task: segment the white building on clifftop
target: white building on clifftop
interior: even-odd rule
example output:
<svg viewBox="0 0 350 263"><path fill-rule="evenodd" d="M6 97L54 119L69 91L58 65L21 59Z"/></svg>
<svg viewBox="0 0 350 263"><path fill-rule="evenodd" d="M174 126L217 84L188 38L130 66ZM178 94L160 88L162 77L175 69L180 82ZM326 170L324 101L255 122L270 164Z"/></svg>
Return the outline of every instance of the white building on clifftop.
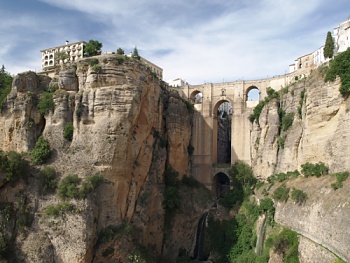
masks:
<svg viewBox="0 0 350 263"><path fill-rule="evenodd" d="M77 60L78 59L83 57L83 47L86 42L84 41L76 42L71 44L67 41L66 40L66 44L61 46L51 48L39 51L42 53L42 70L45 71L52 69L57 65L59 65L62 61L57 58L57 55L60 53L66 54L66 58L64 62L69 62L67 61L73 62Z"/></svg>

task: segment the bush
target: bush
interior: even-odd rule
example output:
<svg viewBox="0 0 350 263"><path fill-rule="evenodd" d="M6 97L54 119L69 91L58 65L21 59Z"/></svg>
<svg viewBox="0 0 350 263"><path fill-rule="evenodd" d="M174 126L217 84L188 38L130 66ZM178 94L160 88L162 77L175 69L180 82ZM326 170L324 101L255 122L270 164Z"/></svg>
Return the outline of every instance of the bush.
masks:
<svg viewBox="0 0 350 263"><path fill-rule="evenodd" d="M298 253L298 247L299 243L297 235L298 234L289 229L284 229L283 231L273 238L272 242L272 246L275 252L283 256L284 260L284 262L291 262L289 263L299 262Z"/></svg>
<svg viewBox="0 0 350 263"><path fill-rule="evenodd" d="M331 184L331 187L335 190L336 190L343 187L343 183L349 176L349 172L343 172L339 173L333 174L337 179L336 183Z"/></svg>
<svg viewBox="0 0 350 263"><path fill-rule="evenodd" d="M51 167L44 167L43 170L40 171L39 176L39 190L40 194L45 194L53 192L57 187L56 171Z"/></svg>
<svg viewBox="0 0 350 263"><path fill-rule="evenodd" d="M62 198L72 198L79 199L80 197L79 189L78 187L80 180L77 175L69 175L60 180L58 187L58 195Z"/></svg>
<svg viewBox="0 0 350 263"><path fill-rule="evenodd" d="M323 175L327 175L329 170L329 168L322 162L316 163L318 164L313 164L308 162L308 163L303 164L301 165L302 169L301 171L302 173L305 177L314 176L319 177Z"/></svg>
<svg viewBox="0 0 350 263"><path fill-rule="evenodd" d="M291 197L293 201L297 202L296 203L301 205L302 204L306 201L307 197L307 195L304 191L297 189L293 189L291 193Z"/></svg>
<svg viewBox="0 0 350 263"><path fill-rule="evenodd" d="M94 66L98 64L99 64L99 60L96 58L92 58L90 61L90 66Z"/></svg>
<svg viewBox="0 0 350 263"><path fill-rule="evenodd" d="M116 56L115 58L117 62L119 65L123 64L124 60L125 60L125 56Z"/></svg>
<svg viewBox="0 0 350 263"><path fill-rule="evenodd" d="M294 113L292 112L290 113L289 113L284 116L283 115L282 122L282 131L286 131L292 126L294 118Z"/></svg>
<svg viewBox="0 0 350 263"><path fill-rule="evenodd" d="M103 176L100 174L93 174L95 175L87 176L85 177L80 190L80 194L79 194L81 198L85 198L92 192L96 189L98 188L98 187L104 180Z"/></svg>
<svg viewBox="0 0 350 263"><path fill-rule="evenodd" d="M68 122L68 124L67 122L64 128L64 132L63 136L66 140L71 141L72 141L73 137L73 133L74 129L73 124L72 122Z"/></svg>
<svg viewBox="0 0 350 263"><path fill-rule="evenodd" d="M284 184L280 186L281 187L276 188L273 194L273 198L278 201L284 202L288 199L289 195L289 190L291 189L287 188Z"/></svg>
<svg viewBox="0 0 350 263"><path fill-rule="evenodd" d="M38 107L39 111L42 115L46 115L49 111L53 111L54 109L53 93L48 92L44 92L41 99L38 104Z"/></svg>
<svg viewBox="0 0 350 263"><path fill-rule="evenodd" d="M50 205L46 207L45 212L46 215L49 216L55 217L55 218L59 216L63 216L64 213L74 211L75 207L74 205L68 202L61 202L61 203L54 205Z"/></svg>
<svg viewBox="0 0 350 263"><path fill-rule="evenodd" d="M7 183L8 182L13 183L17 182L20 178L22 176L27 173L26 172L28 167L28 162L24 159L23 159L22 155L13 151L11 151L7 153L0 151L0 171L4 173L5 173Z"/></svg>
<svg viewBox="0 0 350 263"><path fill-rule="evenodd" d="M31 152L30 154L31 158L34 164L42 164L46 162L50 156L51 154L51 150L49 144L47 140L45 140L43 136L40 136L35 146Z"/></svg>
<svg viewBox="0 0 350 263"><path fill-rule="evenodd" d="M337 76L339 76L341 80L341 85L339 90L340 92L343 96L347 96L349 94L350 90L350 49L349 47L346 51L339 54L332 60L330 61L330 65L326 75L325 77L325 81L333 81L335 80Z"/></svg>

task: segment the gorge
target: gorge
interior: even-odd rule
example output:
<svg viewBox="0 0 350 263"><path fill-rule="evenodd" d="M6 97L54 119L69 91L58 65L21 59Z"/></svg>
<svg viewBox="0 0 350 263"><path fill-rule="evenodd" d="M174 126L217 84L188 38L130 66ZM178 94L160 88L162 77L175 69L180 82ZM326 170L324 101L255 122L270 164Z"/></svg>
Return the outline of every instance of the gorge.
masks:
<svg viewBox="0 0 350 263"><path fill-rule="evenodd" d="M208 256L208 262L248 262L236 255L242 237L242 221L250 222L250 239L243 244L252 250L245 253L251 257L256 244L256 234L263 221L254 219L260 214L266 214L265 248L270 247L261 262L282 262L288 252L274 248L279 233L284 233L283 227L293 230L299 237L298 256L299 262L350 262L350 236L347 226L350 222L349 196L350 180L343 180L338 187L332 187L338 177L332 175L350 171L349 156L349 97L339 93L340 79L330 82L324 82L325 68L321 67L302 79L296 80L280 89L267 91L261 110L252 122L248 121L255 108L242 113L235 111L237 107L233 104L233 114L246 121L244 129L233 134L245 133L249 141L249 160L245 157L243 166L235 166L232 161L227 164L204 162L206 166L200 167L196 157L200 147L207 148L213 137L195 138L193 132L194 122L200 118L197 107L183 95L181 89L169 88L143 62L114 54L97 56L98 63L92 62L94 58L84 58L73 64L68 63L58 67L53 77L26 71L14 77L11 90L3 104L0 117L1 151L0 184L1 235L0 242L2 262L190 262L205 258L196 247L197 226L203 213L207 213L202 225L205 229L202 252ZM51 154L44 163L33 162L33 149L37 149L39 138L43 138L48 143ZM329 169L321 176L305 176L303 168L306 163L316 164L322 163ZM221 176L202 182L199 171L206 170ZM276 198L275 193L280 187L291 192L283 201ZM292 195L294 190L301 190L308 197L298 202ZM44 172L47 167L54 169L53 178ZM215 238L227 246L216 249ZM53 105L43 103L45 96L52 99ZM224 160L238 156L227 152ZM71 126L71 136L66 136L67 128ZM208 105L205 96L203 106ZM252 171L253 177L245 176ZM198 176L192 176L195 169ZM243 198L243 193L250 193Z"/></svg>

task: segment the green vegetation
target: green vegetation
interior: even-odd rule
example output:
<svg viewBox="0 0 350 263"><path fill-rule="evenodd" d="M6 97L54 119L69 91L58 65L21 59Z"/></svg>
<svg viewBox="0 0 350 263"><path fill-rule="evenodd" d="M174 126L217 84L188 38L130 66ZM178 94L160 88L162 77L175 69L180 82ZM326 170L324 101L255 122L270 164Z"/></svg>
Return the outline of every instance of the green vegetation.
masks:
<svg viewBox="0 0 350 263"><path fill-rule="evenodd" d="M339 76L341 80L341 85L339 90L340 92L343 96L347 96L349 94L350 90L350 49L349 47L346 51L339 54L331 61L325 77L325 81L333 81L335 80L337 76Z"/></svg>
<svg viewBox="0 0 350 263"><path fill-rule="evenodd" d="M339 172L341 173L336 173L332 175L335 176L337 180L336 183L332 183L331 186L334 190L336 190L343 187L343 182L346 181L349 176L349 172Z"/></svg>
<svg viewBox="0 0 350 263"><path fill-rule="evenodd" d="M267 240L266 245L268 246L272 246L273 250L277 253L283 256L284 260L284 262L289 263L297 263L299 262L298 251L298 247L299 243L298 238L296 232L293 231L289 229L283 229L283 231L272 237Z"/></svg>
<svg viewBox="0 0 350 263"><path fill-rule="evenodd" d="M164 172L163 176L164 180L165 187L164 194L164 199L163 203L165 210L165 214L164 225L165 229L170 229L173 217L175 216L176 211L179 206L181 202L179 191L180 182L178 178L179 175L177 171L176 171L170 166L168 166Z"/></svg>
<svg viewBox="0 0 350 263"><path fill-rule="evenodd" d="M6 181L11 183L12 184L13 184L18 181L21 177L27 174L28 166L28 162L24 159L23 159L22 155L17 153L13 151L7 152L8 153L0 151L0 172L4 173L5 175Z"/></svg>
<svg viewBox="0 0 350 263"><path fill-rule="evenodd" d="M57 52L55 55L56 60L61 61L64 63L65 63L65 60L69 58L69 55L67 53L63 52Z"/></svg>
<svg viewBox="0 0 350 263"><path fill-rule="evenodd" d="M278 99L278 101L280 97L278 92L271 88L268 88L267 91L267 97L265 97L265 99L260 101L258 105L254 108L253 113L253 114L249 116L249 119L253 124L254 120L258 123L260 115L264 106L270 101L273 99Z"/></svg>
<svg viewBox="0 0 350 263"><path fill-rule="evenodd" d="M39 193L43 195L50 193L52 193L56 190L57 186L56 172L54 168L47 166L40 171L39 176Z"/></svg>
<svg viewBox="0 0 350 263"><path fill-rule="evenodd" d="M132 54L132 58L138 60L140 60L141 57L140 56L138 52L138 51L137 47L135 47Z"/></svg>
<svg viewBox="0 0 350 263"><path fill-rule="evenodd" d="M3 64L0 70L0 113L3 106L3 104L7 96L10 92L13 78L12 77L8 72L7 73Z"/></svg>
<svg viewBox="0 0 350 263"><path fill-rule="evenodd" d="M325 59L330 58L332 58L334 53L334 43L333 38L331 32L328 32L327 35L324 48L323 49L324 53L324 57Z"/></svg>
<svg viewBox="0 0 350 263"><path fill-rule="evenodd" d="M38 106L39 112L43 115L45 115L51 111L55 110L54 109L53 94L54 93L48 92L44 92L42 95L41 99L38 104Z"/></svg>
<svg viewBox="0 0 350 263"><path fill-rule="evenodd" d="M92 58L90 61L90 66L94 66L99 64L99 60L96 58Z"/></svg>
<svg viewBox="0 0 350 263"><path fill-rule="evenodd" d="M272 183L276 181L281 182L285 181L286 180L291 178L295 178L299 176L300 174L298 170L294 170L296 171L289 171L286 173L282 173L274 174L268 177L267 180L270 183Z"/></svg>
<svg viewBox="0 0 350 263"><path fill-rule="evenodd" d="M115 59L118 63L119 65L123 64L126 58L123 54L123 56L119 55L118 54L115 58Z"/></svg>
<svg viewBox="0 0 350 263"><path fill-rule="evenodd" d="M220 204L229 209L231 209L237 205L239 205L252 194L255 185L257 181L253 174L253 172L250 166L243 162L236 162L231 168L229 172L232 184L234 189L227 192L224 197L219 200Z"/></svg>
<svg viewBox="0 0 350 263"><path fill-rule="evenodd" d="M116 53L119 55L124 55L125 53L123 49L119 47L120 48L118 48Z"/></svg>
<svg viewBox="0 0 350 263"><path fill-rule="evenodd" d="M28 198L27 198L21 191L17 197L16 204L16 205L18 208L16 224L16 226L19 232L23 232L26 227L30 227L33 221L33 216L29 211L27 205Z"/></svg>
<svg viewBox="0 0 350 263"><path fill-rule="evenodd" d="M302 169L301 171L302 173L305 177L314 176L319 177L323 175L327 175L329 170L329 168L322 162L316 163L318 164L313 164L308 162L308 163L303 164L301 165Z"/></svg>
<svg viewBox="0 0 350 263"><path fill-rule="evenodd" d="M106 243L115 239L117 235L129 235L133 233L134 231L132 225L125 223L123 223L117 226L113 225L110 225L105 228L99 232L98 236L97 245L102 245L100 244Z"/></svg>
<svg viewBox="0 0 350 263"><path fill-rule="evenodd" d="M278 137L278 142L277 140L279 148L284 149L284 148L286 137L285 135L282 135Z"/></svg>
<svg viewBox="0 0 350 263"><path fill-rule="evenodd" d="M273 194L273 198L278 201L284 202L288 199L289 195L289 193L290 189L288 188L287 188L283 183L280 187L276 188Z"/></svg>
<svg viewBox="0 0 350 263"><path fill-rule="evenodd" d="M80 197L79 190L78 186L80 182L80 180L77 175L69 175L60 180L58 187L58 195L62 198L72 198L79 199Z"/></svg>
<svg viewBox="0 0 350 263"><path fill-rule="evenodd" d="M42 164L46 162L50 156L51 155L51 151L50 146L47 140L45 140L43 136L40 136L35 146L31 152L30 153L31 159L34 164Z"/></svg>
<svg viewBox="0 0 350 263"><path fill-rule="evenodd" d="M83 199L87 198L88 195L98 188L98 187L104 180L103 176L100 174L95 174L90 176L86 176L82 182L81 184L81 181L78 177L77 175L69 175L60 180L58 187L58 194L61 198L66 199L66 198L70 199L74 198L75 199Z"/></svg>
<svg viewBox="0 0 350 263"><path fill-rule="evenodd" d="M298 109L298 114L300 119L302 119L302 110L303 104L305 100L305 94L306 90L304 89L303 89L300 94L300 99Z"/></svg>
<svg viewBox="0 0 350 263"><path fill-rule="evenodd" d="M282 131L286 131L292 126L294 118L294 114L295 113L291 112L287 114L282 117Z"/></svg>
<svg viewBox="0 0 350 263"><path fill-rule="evenodd" d="M89 42L83 46L83 50L84 56L88 56L86 57L100 55L103 44L96 40L89 40Z"/></svg>
<svg viewBox="0 0 350 263"><path fill-rule="evenodd" d="M75 210L75 206L72 204L68 202L62 202L60 203L55 205L51 205L47 206L45 210L45 214L48 216L56 217L63 216L65 213L72 212Z"/></svg>
<svg viewBox="0 0 350 263"><path fill-rule="evenodd" d="M71 122L69 122L65 124L63 136L66 140L71 141L72 141L73 137L73 134L74 130L73 123Z"/></svg>
<svg viewBox="0 0 350 263"><path fill-rule="evenodd" d="M99 186L104 180L103 176L100 174L93 174L95 175L87 176L85 177L82 183L79 194L80 198L86 199L85 198L91 193L96 190Z"/></svg>
<svg viewBox="0 0 350 263"><path fill-rule="evenodd" d="M304 203L305 202L307 198L307 194L303 191L298 189L293 189L291 192L291 197L293 201L300 205Z"/></svg>

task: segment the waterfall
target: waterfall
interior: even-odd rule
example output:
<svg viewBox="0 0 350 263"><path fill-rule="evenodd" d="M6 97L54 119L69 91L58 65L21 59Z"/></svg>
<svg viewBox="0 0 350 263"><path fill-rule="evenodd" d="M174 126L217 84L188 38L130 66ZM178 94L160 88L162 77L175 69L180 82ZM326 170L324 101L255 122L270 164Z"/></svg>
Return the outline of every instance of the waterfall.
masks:
<svg viewBox="0 0 350 263"><path fill-rule="evenodd" d="M203 249L204 241L204 234L206 221L208 214L208 212L205 212L201 217L199 221L197 230L196 239L196 243L194 251L194 259L201 260L199 261L206 260L207 260L206 255L205 257Z"/></svg>
<svg viewBox="0 0 350 263"><path fill-rule="evenodd" d="M263 252L264 243L265 233L267 222L267 216L268 215L264 214L264 217L261 229L258 231L257 236L257 240L256 244L255 253L260 256Z"/></svg>

